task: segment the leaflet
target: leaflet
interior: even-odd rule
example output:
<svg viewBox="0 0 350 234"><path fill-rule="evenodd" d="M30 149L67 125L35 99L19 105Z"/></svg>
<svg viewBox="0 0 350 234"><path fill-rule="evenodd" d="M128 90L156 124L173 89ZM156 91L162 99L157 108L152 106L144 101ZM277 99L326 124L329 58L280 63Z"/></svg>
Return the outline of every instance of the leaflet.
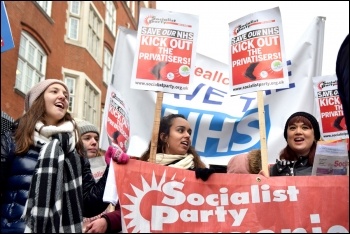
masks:
<svg viewBox="0 0 350 234"><path fill-rule="evenodd" d="M347 149L347 145L346 141L338 141L334 142L329 142L321 143L317 144L313 168L312 171L312 175L320 176L321 175L347 175L349 163Z"/></svg>

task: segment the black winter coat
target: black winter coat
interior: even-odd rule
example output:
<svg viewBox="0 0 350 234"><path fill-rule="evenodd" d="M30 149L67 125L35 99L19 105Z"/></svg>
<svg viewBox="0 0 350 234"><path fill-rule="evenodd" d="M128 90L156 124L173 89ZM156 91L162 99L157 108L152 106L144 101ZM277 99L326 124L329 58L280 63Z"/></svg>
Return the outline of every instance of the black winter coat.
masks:
<svg viewBox="0 0 350 234"><path fill-rule="evenodd" d="M1 135L1 191L1 233L23 233L25 228L24 219L21 218L28 195L31 182L41 147L31 147L29 151L23 155L14 155L15 143L10 132ZM82 169L83 203L83 211L84 217L92 217L101 213L107 208L108 204L103 202L103 195L108 173L108 166L101 179L96 183L90 169L90 164L88 159L84 157L81 157Z"/></svg>
<svg viewBox="0 0 350 234"><path fill-rule="evenodd" d="M280 160L276 160L276 164L274 164L270 172L270 176L310 176L312 172L312 165L310 165L308 161L308 157L306 157L300 156L297 161Z"/></svg>

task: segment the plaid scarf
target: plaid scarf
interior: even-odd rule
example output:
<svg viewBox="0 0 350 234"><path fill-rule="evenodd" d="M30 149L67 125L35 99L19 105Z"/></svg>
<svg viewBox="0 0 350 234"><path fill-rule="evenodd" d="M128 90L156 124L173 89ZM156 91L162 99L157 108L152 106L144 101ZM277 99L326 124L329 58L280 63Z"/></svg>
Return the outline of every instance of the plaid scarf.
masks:
<svg viewBox="0 0 350 234"><path fill-rule="evenodd" d="M82 224L83 218L82 209L83 203L82 180L82 171L80 157L75 150L75 137L73 123L67 122L59 126L44 126L40 121L36 125L36 130L34 134L34 140L36 145L39 143L45 143L41 149L29 191L28 198L24 212L24 216L26 224L25 232L34 233L77 233L82 232Z"/></svg>

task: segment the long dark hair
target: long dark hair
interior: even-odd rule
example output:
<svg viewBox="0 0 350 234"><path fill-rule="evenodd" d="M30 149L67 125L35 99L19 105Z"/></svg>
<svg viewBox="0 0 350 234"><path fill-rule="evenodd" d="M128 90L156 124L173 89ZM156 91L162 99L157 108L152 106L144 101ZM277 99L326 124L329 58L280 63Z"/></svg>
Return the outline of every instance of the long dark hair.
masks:
<svg viewBox="0 0 350 234"><path fill-rule="evenodd" d="M289 161L293 161L298 160L299 155L294 151L291 149L289 145L287 145L280 153L280 159L284 159ZM306 117L300 116L296 116L292 118L291 118L288 123L288 127L292 124L299 122L302 122L307 126L312 129L313 129L313 127L311 123ZM316 149L317 143L315 139L310 149L310 151L308 155L308 161L310 165L313 165ZM307 155L302 155L305 156Z"/></svg>
<svg viewBox="0 0 350 234"><path fill-rule="evenodd" d="M16 129L14 129L14 139L16 143L16 147L15 152L17 154L22 154L28 151L30 147L34 144L33 134L35 130L35 126L38 121L40 121L45 125L47 124L45 120L45 106L44 91L33 103L27 112L21 117L15 121L14 125ZM58 122L61 123L68 121L70 121L73 123L75 131L74 130L74 134L78 128L70 113L67 112L63 118ZM76 144L76 149L80 155L85 155L83 143L79 136L75 136L78 141Z"/></svg>
<svg viewBox="0 0 350 234"><path fill-rule="evenodd" d="M158 136L157 150L156 153L164 153L163 149L166 147L166 142L165 142L160 138L161 134L164 134L164 136L169 136L170 132L170 129L173 123L174 119L178 118L182 118L186 120L187 120L184 115L180 114L170 114L166 116L165 116L161 119L160 124ZM196 151L193 146L190 146L187 152L188 154L192 154L194 157L194 164L195 168L204 168L206 167L204 163L201 160L199 155ZM150 157L151 142L150 141L148 148L143 154L140 158L140 160L144 161L148 161Z"/></svg>

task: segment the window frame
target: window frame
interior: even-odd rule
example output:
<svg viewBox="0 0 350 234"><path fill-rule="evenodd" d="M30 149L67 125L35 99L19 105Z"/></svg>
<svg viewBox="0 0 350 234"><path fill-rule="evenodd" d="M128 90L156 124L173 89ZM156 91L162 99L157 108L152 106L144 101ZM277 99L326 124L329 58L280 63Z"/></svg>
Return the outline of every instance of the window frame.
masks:
<svg viewBox="0 0 350 234"><path fill-rule="evenodd" d="M116 26L117 14L117 10L115 6L113 1L107 1L106 4L106 9L105 22L107 26L108 30L109 29L115 38L116 35Z"/></svg>
<svg viewBox="0 0 350 234"><path fill-rule="evenodd" d="M46 68L47 62L47 55L44 50L40 43L31 35L25 31L21 31L20 42L16 71L15 88L16 89L26 94L30 89L32 87L39 82L45 79ZM37 57L40 56L40 58Z"/></svg>
<svg viewBox="0 0 350 234"><path fill-rule="evenodd" d="M112 63L113 55L105 46L104 48L104 52L103 69L103 82L108 85L112 84L111 83L111 77ZM107 59L106 57L107 55ZM107 71L107 75L106 73ZM109 61L106 61L107 60Z"/></svg>
<svg viewBox="0 0 350 234"><path fill-rule="evenodd" d="M40 8L50 17L51 17L52 7L52 1L35 1ZM43 4L47 4L46 6L46 10L45 8L45 5Z"/></svg>

